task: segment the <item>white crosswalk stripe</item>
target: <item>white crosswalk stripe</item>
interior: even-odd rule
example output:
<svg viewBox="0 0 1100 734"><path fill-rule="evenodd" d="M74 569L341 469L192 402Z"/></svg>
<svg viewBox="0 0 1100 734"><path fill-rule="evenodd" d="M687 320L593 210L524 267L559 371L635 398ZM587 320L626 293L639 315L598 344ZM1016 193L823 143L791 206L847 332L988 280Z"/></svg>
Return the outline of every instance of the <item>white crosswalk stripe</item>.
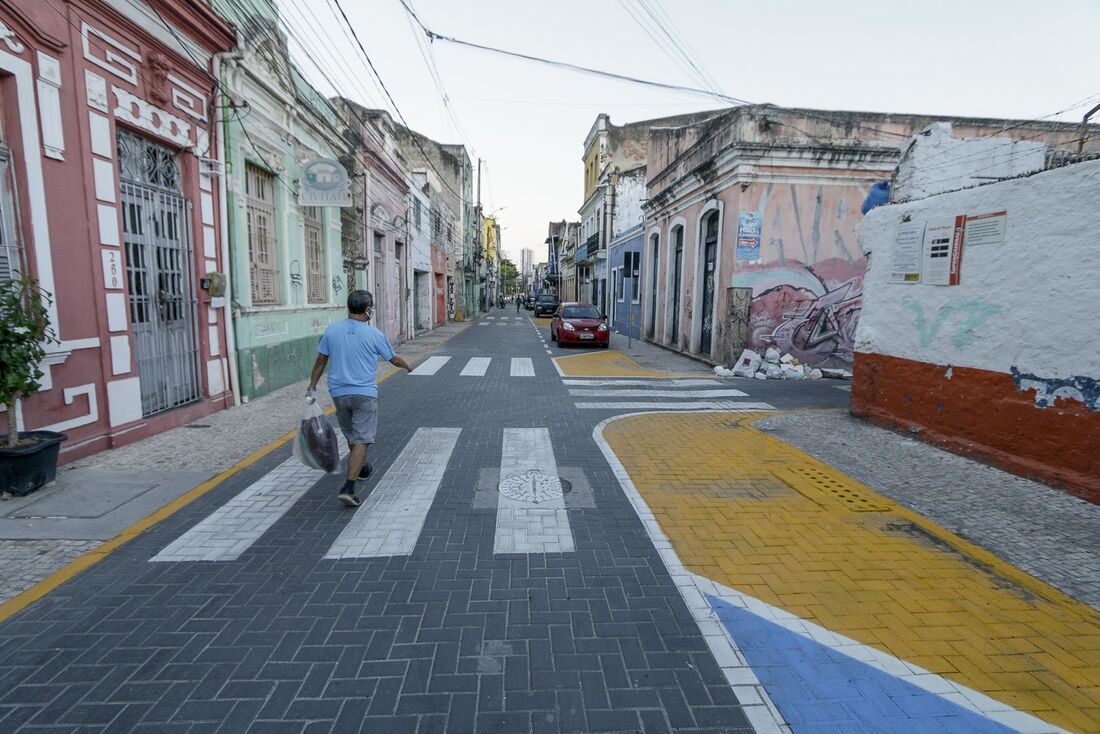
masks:
<svg viewBox="0 0 1100 734"><path fill-rule="evenodd" d="M428 376L435 375L451 358L448 356L431 356L408 374L415 376Z"/></svg>
<svg viewBox="0 0 1100 734"><path fill-rule="evenodd" d="M409 555L413 551L462 430L458 428L433 428L421 427L414 435L345 528L326 554L326 558L355 558Z"/></svg>
<svg viewBox="0 0 1100 734"><path fill-rule="evenodd" d="M306 466L292 456L213 512L149 560L157 562L233 561L237 559L288 511L325 473ZM347 444L337 431L341 458L347 454Z"/></svg>
<svg viewBox="0 0 1100 734"><path fill-rule="evenodd" d="M570 396L583 397L596 397L615 398L622 397L677 398L715 398L746 397L747 393L734 389L667 390L653 389L626 389L569 389Z"/></svg>
<svg viewBox="0 0 1100 734"><path fill-rule="evenodd" d="M558 491L550 491L540 496L538 504L499 492L494 540L494 553L551 553L574 552L575 545L563 494L558 483ZM504 431L501 459L501 483L515 479L521 484L529 480L534 495L539 476L557 483L558 470L553 446L548 429L544 428L508 428Z"/></svg>
<svg viewBox="0 0 1100 734"><path fill-rule="evenodd" d="M485 376L491 362L491 358L485 357L474 357L469 360L460 373L461 376Z"/></svg>
<svg viewBox="0 0 1100 734"><path fill-rule="evenodd" d="M625 386L634 385L651 386L658 385L668 387L711 387L720 386L722 383L715 379L692 379L688 378L678 379L656 378L621 379L594 379L572 378L562 380L563 384L569 386L586 386L590 387L605 386Z"/></svg>
<svg viewBox="0 0 1100 734"><path fill-rule="evenodd" d="M510 376L515 377L534 377L534 371L533 362L531 358L511 358Z"/></svg>
<svg viewBox="0 0 1100 734"><path fill-rule="evenodd" d="M774 406L765 402L705 401L656 402L637 401L594 401L590 402L576 402L575 407L579 409L630 410L717 410L740 411L762 411L775 410Z"/></svg>

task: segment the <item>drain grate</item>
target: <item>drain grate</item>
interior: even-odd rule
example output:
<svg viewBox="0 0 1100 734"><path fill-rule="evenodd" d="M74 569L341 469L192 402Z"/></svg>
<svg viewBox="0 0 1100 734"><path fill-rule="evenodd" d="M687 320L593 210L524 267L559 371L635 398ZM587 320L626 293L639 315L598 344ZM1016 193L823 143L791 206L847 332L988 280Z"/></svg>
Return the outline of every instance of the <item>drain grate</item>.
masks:
<svg viewBox="0 0 1100 734"><path fill-rule="evenodd" d="M888 512L891 508L846 482L841 481L831 473L811 467L786 467L774 470L774 474L787 485L812 501L822 506L834 506L839 505L853 512Z"/></svg>

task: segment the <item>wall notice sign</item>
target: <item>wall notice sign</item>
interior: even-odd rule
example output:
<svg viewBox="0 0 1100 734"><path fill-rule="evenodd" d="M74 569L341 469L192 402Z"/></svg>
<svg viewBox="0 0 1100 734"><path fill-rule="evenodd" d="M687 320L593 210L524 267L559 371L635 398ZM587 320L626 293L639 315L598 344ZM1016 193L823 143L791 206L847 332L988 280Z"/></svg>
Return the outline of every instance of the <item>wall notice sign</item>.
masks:
<svg viewBox="0 0 1100 734"><path fill-rule="evenodd" d="M739 213L737 240L735 250L735 260L760 260L761 225L759 212L743 212Z"/></svg>
<svg viewBox="0 0 1100 734"><path fill-rule="evenodd" d="M892 256L891 269L889 278L890 282L903 283L919 283L921 279L922 250L925 230L925 222L906 222L899 226L895 240Z"/></svg>
<svg viewBox="0 0 1100 734"><path fill-rule="evenodd" d="M945 218L929 222L925 230L923 246L923 257L921 278L922 282L932 285L958 285L966 219L965 214L950 218Z"/></svg>
<svg viewBox="0 0 1100 734"><path fill-rule="evenodd" d="M994 212L976 215L970 215L966 216L965 241L968 246L987 245L998 245L1003 243L1007 224L1007 211Z"/></svg>

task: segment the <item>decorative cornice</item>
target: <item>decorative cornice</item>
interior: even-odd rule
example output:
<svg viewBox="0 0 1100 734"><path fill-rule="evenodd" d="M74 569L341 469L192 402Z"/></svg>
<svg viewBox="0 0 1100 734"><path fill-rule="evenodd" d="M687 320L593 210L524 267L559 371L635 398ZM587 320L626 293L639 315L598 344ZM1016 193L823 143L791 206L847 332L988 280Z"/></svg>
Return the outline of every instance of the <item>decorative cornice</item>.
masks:
<svg viewBox="0 0 1100 734"><path fill-rule="evenodd" d="M26 14L18 5L10 0L0 0L0 8L10 14L20 25L22 30L35 40L38 45L46 47L55 52L60 52L68 46L67 42L51 35L40 29Z"/></svg>

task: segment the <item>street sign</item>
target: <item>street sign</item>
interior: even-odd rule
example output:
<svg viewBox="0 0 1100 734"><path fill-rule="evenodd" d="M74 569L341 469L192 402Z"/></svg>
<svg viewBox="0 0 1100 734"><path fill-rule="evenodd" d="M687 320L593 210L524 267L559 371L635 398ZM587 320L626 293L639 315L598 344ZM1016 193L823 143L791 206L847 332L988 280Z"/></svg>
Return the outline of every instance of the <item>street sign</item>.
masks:
<svg viewBox="0 0 1100 734"><path fill-rule="evenodd" d="M299 206L350 207L351 203L347 172L337 160L321 158L307 161L302 165L302 173L299 185Z"/></svg>

